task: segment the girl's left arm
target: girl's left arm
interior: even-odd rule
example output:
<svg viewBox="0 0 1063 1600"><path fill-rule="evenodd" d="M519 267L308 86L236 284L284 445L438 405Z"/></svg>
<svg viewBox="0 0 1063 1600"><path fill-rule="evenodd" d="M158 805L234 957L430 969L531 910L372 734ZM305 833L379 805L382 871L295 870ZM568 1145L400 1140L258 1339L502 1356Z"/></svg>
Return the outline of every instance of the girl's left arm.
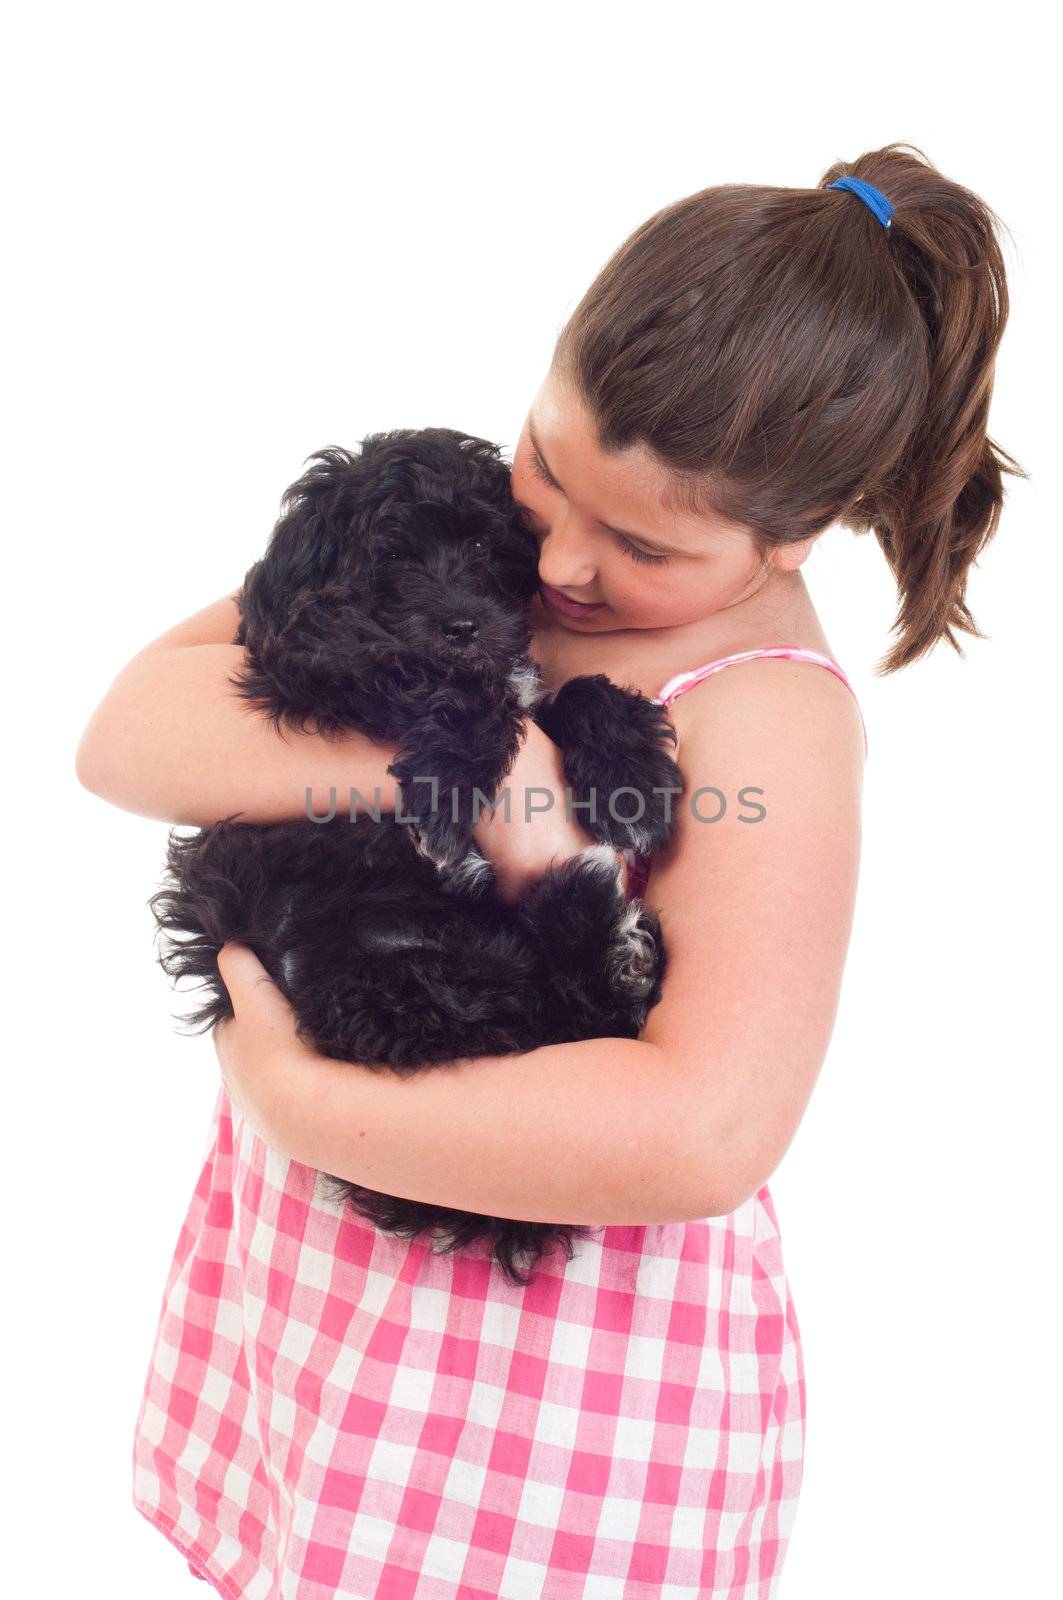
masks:
<svg viewBox="0 0 1063 1600"><path fill-rule="evenodd" d="M386 1194L491 1216L587 1226L672 1222L728 1214L765 1184L789 1146L811 1094L832 1033L852 921L859 862L863 734L850 692L832 675L778 659L739 665L709 681L684 719L679 760L687 784L669 845L655 857L646 899L659 909L669 959L662 994L638 1040L603 1038L542 1047L522 1054L461 1060L407 1077L323 1058L296 1038L291 1011L251 951L226 945L219 961L237 1016L215 1030L216 1047L231 1098L269 1145L309 1166Z"/></svg>
<svg viewBox="0 0 1063 1600"><path fill-rule="evenodd" d="M640 1040L599 1038L508 1055L461 1060L400 1078L388 1070L323 1058L296 1037L291 1009L247 946L227 944L218 960L236 1015L213 1030L222 1075L234 1106L269 1146L308 1166L386 1194L496 1217L587 1225L676 1221L712 1213L691 1197L697 1173L677 1169L678 1136L690 1103L675 1078L667 1079L662 1051Z"/></svg>

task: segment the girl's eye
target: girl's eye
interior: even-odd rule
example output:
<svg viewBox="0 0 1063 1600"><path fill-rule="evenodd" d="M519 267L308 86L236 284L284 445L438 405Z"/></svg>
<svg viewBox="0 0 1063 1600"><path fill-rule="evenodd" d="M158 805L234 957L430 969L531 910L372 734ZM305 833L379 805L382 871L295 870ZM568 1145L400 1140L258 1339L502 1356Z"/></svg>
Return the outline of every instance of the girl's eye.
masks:
<svg viewBox="0 0 1063 1600"><path fill-rule="evenodd" d="M668 556L651 555L643 551L626 539L620 536L619 541L623 549L634 560L648 564L668 564ZM542 481L552 487L557 488L535 450L531 450L529 454L533 471Z"/></svg>
<svg viewBox="0 0 1063 1600"><path fill-rule="evenodd" d="M666 564L669 558L661 555L651 555L643 551L625 539L621 538L621 545L634 560L651 564Z"/></svg>

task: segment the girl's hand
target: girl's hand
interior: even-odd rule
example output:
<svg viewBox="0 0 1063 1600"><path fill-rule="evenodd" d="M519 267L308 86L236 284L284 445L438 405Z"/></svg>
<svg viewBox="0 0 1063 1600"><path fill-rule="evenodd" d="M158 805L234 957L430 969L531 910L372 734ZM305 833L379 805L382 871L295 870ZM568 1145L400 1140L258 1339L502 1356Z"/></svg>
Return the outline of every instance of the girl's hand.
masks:
<svg viewBox="0 0 1063 1600"><path fill-rule="evenodd" d="M218 958L219 969L236 1015L214 1026L213 1037L223 1081L234 1108L271 1148L283 1149L282 1114L285 1093L295 1074L321 1059L297 1034L295 1014L253 951L246 945L230 941L221 947Z"/></svg>

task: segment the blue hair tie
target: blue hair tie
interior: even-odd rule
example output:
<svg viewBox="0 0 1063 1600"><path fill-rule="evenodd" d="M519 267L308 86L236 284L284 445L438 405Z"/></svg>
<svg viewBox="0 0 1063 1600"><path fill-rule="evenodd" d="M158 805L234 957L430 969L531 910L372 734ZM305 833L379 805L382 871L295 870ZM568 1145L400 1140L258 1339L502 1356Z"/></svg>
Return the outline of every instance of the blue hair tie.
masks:
<svg viewBox="0 0 1063 1600"><path fill-rule="evenodd" d="M847 176L828 184L827 189L839 189L846 190L856 195L872 212L883 225L885 229L889 230L894 209L883 193L864 180Z"/></svg>

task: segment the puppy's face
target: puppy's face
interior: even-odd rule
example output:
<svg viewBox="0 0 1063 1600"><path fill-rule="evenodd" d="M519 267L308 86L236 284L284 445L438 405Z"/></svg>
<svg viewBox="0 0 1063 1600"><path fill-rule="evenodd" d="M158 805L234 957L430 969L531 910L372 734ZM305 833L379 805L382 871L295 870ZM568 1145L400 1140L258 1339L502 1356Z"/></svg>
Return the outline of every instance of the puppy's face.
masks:
<svg viewBox="0 0 1063 1600"><path fill-rule="evenodd" d="M496 445L452 429L399 430L367 436L357 454L334 448L316 453L313 467L284 495L284 511L247 593L276 614L312 594L315 606L360 613L371 638L392 643L400 655L412 654L444 677L456 672L506 672L531 644L527 608L538 587L538 542L510 491L509 470Z"/></svg>
<svg viewBox="0 0 1063 1600"><path fill-rule="evenodd" d="M364 543L356 559L354 573L359 595L373 619L403 650L436 660L441 671L503 665L527 650L530 637L526 608L537 587L538 545L510 511L485 506L459 493L451 504L428 498L416 502L397 499L374 515L364 533Z"/></svg>

